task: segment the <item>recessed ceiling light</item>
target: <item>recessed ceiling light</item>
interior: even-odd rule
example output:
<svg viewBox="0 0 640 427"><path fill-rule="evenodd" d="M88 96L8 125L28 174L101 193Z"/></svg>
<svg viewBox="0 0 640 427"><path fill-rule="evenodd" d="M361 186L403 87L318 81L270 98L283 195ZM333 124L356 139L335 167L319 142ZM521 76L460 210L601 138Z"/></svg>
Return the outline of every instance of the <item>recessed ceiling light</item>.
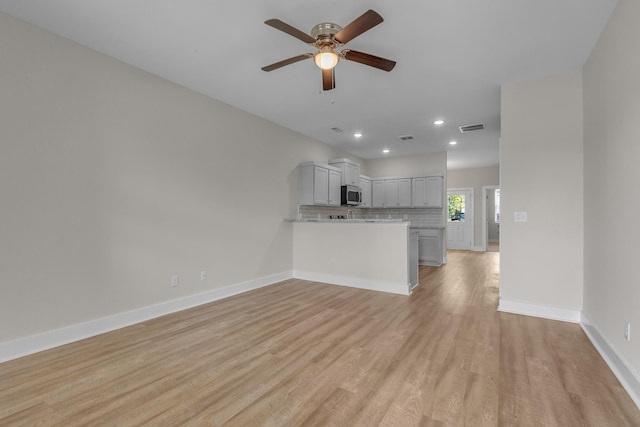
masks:
<svg viewBox="0 0 640 427"><path fill-rule="evenodd" d="M442 120L436 120L435 122L434 120L434 125L441 125L445 122Z"/></svg>
<svg viewBox="0 0 640 427"><path fill-rule="evenodd" d="M385 154L390 152L390 150L388 149L383 149L383 153L385 153Z"/></svg>
<svg viewBox="0 0 640 427"><path fill-rule="evenodd" d="M457 143L457 141L450 141L449 144L452 145L456 145Z"/></svg>
<svg viewBox="0 0 640 427"><path fill-rule="evenodd" d="M355 138L359 138L362 137L362 133L355 133L354 136Z"/></svg>

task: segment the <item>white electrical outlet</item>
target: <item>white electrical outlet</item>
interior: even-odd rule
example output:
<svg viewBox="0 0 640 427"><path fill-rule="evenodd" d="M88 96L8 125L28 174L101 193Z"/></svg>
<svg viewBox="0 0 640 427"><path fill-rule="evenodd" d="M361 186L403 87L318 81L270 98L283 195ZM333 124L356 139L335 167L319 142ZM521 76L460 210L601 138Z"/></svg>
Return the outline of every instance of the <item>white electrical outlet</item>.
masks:
<svg viewBox="0 0 640 427"><path fill-rule="evenodd" d="M200 277L201 279L201 281L203 281L207 280L207 271L201 271Z"/></svg>
<svg viewBox="0 0 640 427"><path fill-rule="evenodd" d="M630 322L627 322L625 323L624 336L627 341L630 341Z"/></svg>
<svg viewBox="0 0 640 427"><path fill-rule="evenodd" d="M171 287L178 287L179 285L179 275L175 274L171 276Z"/></svg>
<svg viewBox="0 0 640 427"><path fill-rule="evenodd" d="M514 222L527 222L527 212L514 212Z"/></svg>

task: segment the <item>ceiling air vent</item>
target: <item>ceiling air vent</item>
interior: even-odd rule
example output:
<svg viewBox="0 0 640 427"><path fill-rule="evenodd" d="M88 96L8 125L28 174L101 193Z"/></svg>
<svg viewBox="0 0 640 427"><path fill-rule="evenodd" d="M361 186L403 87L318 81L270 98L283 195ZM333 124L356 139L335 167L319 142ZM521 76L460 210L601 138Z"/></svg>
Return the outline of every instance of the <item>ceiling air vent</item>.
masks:
<svg viewBox="0 0 640 427"><path fill-rule="evenodd" d="M414 139L414 136L412 135L406 135L402 136L399 136L398 138L403 141L409 141Z"/></svg>
<svg viewBox="0 0 640 427"><path fill-rule="evenodd" d="M472 131L484 130L485 126L483 123L479 123L481 124L477 124L462 126L460 126L459 129L461 133L471 132Z"/></svg>
<svg viewBox="0 0 640 427"><path fill-rule="evenodd" d="M337 133L340 133L344 131L341 128L337 127L333 127L330 129Z"/></svg>

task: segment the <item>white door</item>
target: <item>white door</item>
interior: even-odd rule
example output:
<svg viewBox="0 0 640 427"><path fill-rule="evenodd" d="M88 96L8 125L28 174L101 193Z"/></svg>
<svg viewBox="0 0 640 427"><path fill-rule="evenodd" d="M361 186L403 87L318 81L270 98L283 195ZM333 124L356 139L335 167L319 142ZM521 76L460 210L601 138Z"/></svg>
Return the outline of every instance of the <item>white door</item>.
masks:
<svg viewBox="0 0 640 427"><path fill-rule="evenodd" d="M473 189L448 189L447 236L447 249L459 249L470 250L471 246L473 230Z"/></svg>

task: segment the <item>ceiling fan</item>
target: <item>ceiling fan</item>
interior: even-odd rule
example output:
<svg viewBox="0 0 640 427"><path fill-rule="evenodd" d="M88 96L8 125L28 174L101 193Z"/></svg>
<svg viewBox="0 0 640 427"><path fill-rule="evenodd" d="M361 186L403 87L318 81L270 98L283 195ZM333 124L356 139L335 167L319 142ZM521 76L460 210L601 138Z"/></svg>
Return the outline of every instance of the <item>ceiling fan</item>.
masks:
<svg viewBox="0 0 640 427"><path fill-rule="evenodd" d="M289 25L278 19L268 19L265 24L284 32L316 48L316 53L306 53L271 64L261 68L267 72L313 57L315 62L322 71L323 90L330 90L335 88L335 77L334 68L341 58L373 67L389 72L394 68L396 62L369 54L348 49L343 49L337 53L336 49L384 21L376 11L369 10L343 28L333 23L321 23L313 27L310 35Z"/></svg>

